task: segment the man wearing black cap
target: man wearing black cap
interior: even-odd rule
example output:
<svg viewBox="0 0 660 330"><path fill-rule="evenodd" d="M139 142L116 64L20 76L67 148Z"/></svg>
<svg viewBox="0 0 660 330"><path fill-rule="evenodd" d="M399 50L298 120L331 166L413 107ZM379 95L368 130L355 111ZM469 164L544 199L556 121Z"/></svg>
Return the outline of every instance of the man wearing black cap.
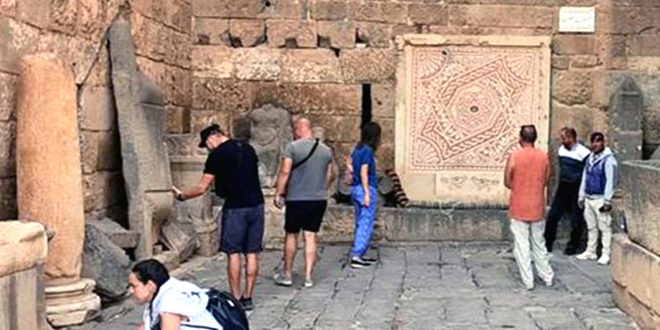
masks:
<svg viewBox="0 0 660 330"><path fill-rule="evenodd" d="M240 300L247 311L253 309L252 297L258 273L258 254L262 249L262 241L264 229L264 200L260 185L258 174L258 159L254 150L249 144L231 139L223 132L216 123L200 131L200 139L199 148L208 148L209 154L205 163L204 173L200 181L196 186L182 190L172 187L172 191L176 198L181 201L200 196L206 192L211 183L215 180L215 194L225 199L222 211L221 222L221 242L220 250L228 255L227 271L230 289L233 296ZM247 280L245 291L241 294L240 282L241 270L241 259L240 254L244 254L247 260L246 275Z"/></svg>

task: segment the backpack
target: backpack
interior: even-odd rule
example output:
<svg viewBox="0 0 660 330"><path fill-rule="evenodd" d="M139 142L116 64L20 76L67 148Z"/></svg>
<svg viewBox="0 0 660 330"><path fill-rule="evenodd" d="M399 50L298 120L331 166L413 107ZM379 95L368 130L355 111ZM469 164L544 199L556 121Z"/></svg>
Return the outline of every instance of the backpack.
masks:
<svg viewBox="0 0 660 330"><path fill-rule="evenodd" d="M235 299L232 295L226 292L222 292L212 288L207 291L209 299L207 306L207 310L211 313L216 320L223 328L223 330L249 330L249 325L245 311L239 301Z"/></svg>

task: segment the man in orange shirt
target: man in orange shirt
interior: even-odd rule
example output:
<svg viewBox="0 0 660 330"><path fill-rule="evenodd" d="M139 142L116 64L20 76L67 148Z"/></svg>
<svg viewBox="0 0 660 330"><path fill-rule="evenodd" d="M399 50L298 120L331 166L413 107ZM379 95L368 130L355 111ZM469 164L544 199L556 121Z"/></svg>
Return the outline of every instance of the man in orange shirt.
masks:
<svg viewBox="0 0 660 330"><path fill-rule="evenodd" d="M532 267L532 258L537 269L539 276L547 286L552 286L554 273L550 265L544 238L545 219L545 192L549 176L549 163L547 153L535 148L534 144L537 138L537 133L534 125L526 125L521 128L519 141L522 148L512 153L507 161L504 179L505 186L511 190L509 205L509 216L511 220L510 228L514 237L514 255L517 262L523 283L528 290L532 290L534 286L534 277Z"/></svg>

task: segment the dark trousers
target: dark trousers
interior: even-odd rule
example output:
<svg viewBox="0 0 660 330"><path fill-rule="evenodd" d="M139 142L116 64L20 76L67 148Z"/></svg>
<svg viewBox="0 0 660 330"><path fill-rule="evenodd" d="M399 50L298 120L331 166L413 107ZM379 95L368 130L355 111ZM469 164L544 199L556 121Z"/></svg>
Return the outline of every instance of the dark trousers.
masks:
<svg viewBox="0 0 660 330"><path fill-rule="evenodd" d="M586 233L585 228L586 226L582 211L578 205L578 199L580 183L560 182L553 200L549 213L548 212L544 235L546 243L547 250L552 252L552 247L556 237L558 223L564 214L568 215L570 219L572 228L569 241L567 245L567 250L583 250L585 246L584 234Z"/></svg>

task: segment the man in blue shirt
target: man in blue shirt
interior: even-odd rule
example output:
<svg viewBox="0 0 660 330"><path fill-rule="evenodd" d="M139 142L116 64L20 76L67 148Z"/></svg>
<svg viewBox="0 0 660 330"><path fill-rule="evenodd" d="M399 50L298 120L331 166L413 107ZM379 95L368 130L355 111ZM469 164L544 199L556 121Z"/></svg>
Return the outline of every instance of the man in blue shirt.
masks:
<svg viewBox="0 0 660 330"><path fill-rule="evenodd" d="M587 249L576 258L580 260L593 260L597 258L596 252L599 229L602 235L602 253L597 263L604 265L609 263L610 257L611 223L612 198L616 188L617 162L610 148L605 146L605 136L599 132L594 132L590 138L592 154L588 158L584 170L579 193L579 204L583 208L588 230L588 238Z"/></svg>

